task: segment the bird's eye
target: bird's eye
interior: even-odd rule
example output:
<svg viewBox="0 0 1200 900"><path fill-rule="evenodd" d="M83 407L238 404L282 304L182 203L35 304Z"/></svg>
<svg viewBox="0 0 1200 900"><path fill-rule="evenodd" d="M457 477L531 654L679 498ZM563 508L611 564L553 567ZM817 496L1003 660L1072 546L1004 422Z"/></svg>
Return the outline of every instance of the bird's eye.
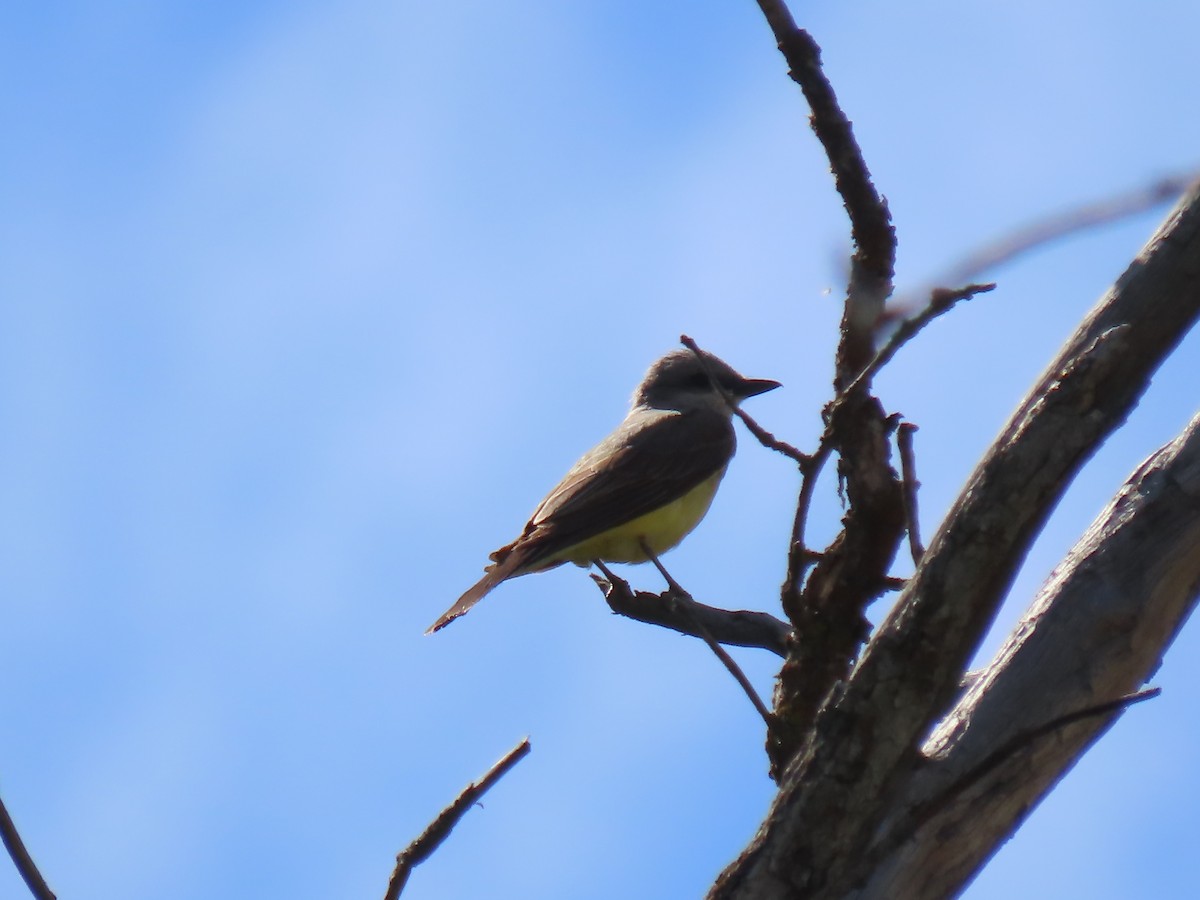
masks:
<svg viewBox="0 0 1200 900"><path fill-rule="evenodd" d="M702 372L689 376L687 380L687 387L701 390L710 388L710 379L706 373Z"/></svg>

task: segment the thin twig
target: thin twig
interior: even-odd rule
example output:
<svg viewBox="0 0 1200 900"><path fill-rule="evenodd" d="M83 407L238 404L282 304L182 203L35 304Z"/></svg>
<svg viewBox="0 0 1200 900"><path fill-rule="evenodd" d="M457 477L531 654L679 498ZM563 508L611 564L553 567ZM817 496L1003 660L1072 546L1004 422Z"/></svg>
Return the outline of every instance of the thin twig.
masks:
<svg viewBox="0 0 1200 900"><path fill-rule="evenodd" d="M884 365L891 360L899 349L936 318L948 311L960 301L971 299L978 294L993 291L996 287L995 283L976 284L972 283L956 289L936 288L931 291L928 304L915 316L902 321L866 367L841 391L835 403L869 383Z"/></svg>
<svg viewBox="0 0 1200 900"><path fill-rule="evenodd" d="M1158 697L1161 693L1161 688L1156 687L1140 691L1064 714L1038 726L1021 730L990 753L973 769L965 774L947 789L942 798L943 802L953 796L960 795L1021 750L1041 738L1081 721L1123 711L1133 705Z"/></svg>
<svg viewBox="0 0 1200 900"><path fill-rule="evenodd" d="M808 567L820 559L821 555L807 548L805 535L807 520L819 474L832 452L832 441L830 432L827 428L815 452L808 457L807 464L801 467L802 479L790 539L786 582L784 588L784 596L797 596L800 591L800 584ZM788 608L786 601L783 607Z"/></svg>
<svg viewBox="0 0 1200 900"><path fill-rule="evenodd" d="M1116 222L1174 200L1188 188L1200 175L1194 171L1183 175L1171 176L1121 194L1068 209L1039 219L991 241L966 254L954 265L935 280L934 284L952 284L968 282L1046 244L1087 230ZM921 288L896 297L889 306L892 318L925 307L927 295L936 293L938 289Z"/></svg>
<svg viewBox="0 0 1200 900"><path fill-rule="evenodd" d="M772 715L765 705L744 673L733 659L698 620L693 619L692 623L695 628L695 633L705 642L742 688L769 728L772 723ZM667 595L667 603L676 605L680 613L686 617L688 613L685 607L677 602L679 598L694 602L691 596L667 571L643 539L642 545L649 559L668 583L670 590ZM616 576L599 560L593 560L593 564L597 566L608 580L615 585L622 580ZM629 589L626 582L625 589Z"/></svg>
<svg viewBox="0 0 1200 900"><path fill-rule="evenodd" d="M700 632L702 638L739 684L767 726L772 726L773 718L771 713L757 693L745 674L724 648L711 637L703 627L698 622L696 626ZM672 601L675 599L672 593Z"/></svg>
<svg viewBox="0 0 1200 900"><path fill-rule="evenodd" d="M457 823L480 798L521 759L531 751L530 739L525 738L492 767L477 783L469 784L450 805L436 817L419 837L397 855L396 865L388 884L385 900L396 900L400 895L414 867L430 857L446 838Z"/></svg>
<svg viewBox="0 0 1200 900"><path fill-rule="evenodd" d="M833 450L835 437L833 425L840 407L863 388L903 345L936 318L946 312L960 301L995 288L995 284L971 284L956 290L938 289L932 291L928 305L917 315L901 324L866 367L826 406L823 416L827 424L816 451L807 456L802 468L802 482L792 529L787 578L784 589L786 595L797 595L805 570L812 560L809 552L804 544L804 532L817 476Z"/></svg>
<svg viewBox="0 0 1200 900"><path fill-rule="evenodd" d="M2 799L0 799L0 836L17 870L36 900L56 900L56 896L51 890L32 859Z"/></svg>
<svg viewBox="0 0 1200 900"><path fill-rule="evenodd" d="M907 523L910 551L914 565L919 565L925 550L920 537L917 495L920 483L916 475L916 470L913 435L918 429L914 423L903 422L897 428L897 444L901 462L904 506Z"/></svg>
<svg viewBox="0 0 1200 900"><path fill-rule="evenodd" d="M1162 689L1157 687L1122 696L1116 699L1097 704L1059 716L1041 725L1019 731L991 752L978 764L937 794L916 807L901 826L891 831L886 840L872 848L871 857L875 860L883 859L928 823L956 797L960 797L1019 752L1043 737L1084 720L1121 712L1133 705L1159 696ZM865 870L870 871L870 863Z"/></svg>
<svg viewBox="0 0 1200 900"><path fill-rule="evenodd" d="M1140 187L1125 193L1073 208L1035 221L966 255L940 282L952 284L966 282L1044 244L1087 229L1114 222L1177 199L1197 179L1197 171L1181 175L1166 177L1152 184Z"/></svg>
<svg viewBox="0 0 1200 900"><path fill-rule="evenodd" d="M706 374L733 414L740 418L750 432L763 446L781 453L803 466L809 458L801 451L792 445L780 440L763 428L739 406L709 369L708 362L694 340L684 333L680 338L680 342L695 354Z"/></svg>
<svg viewBox="0 0 1200 900"><path fill-rule="evenodd" d="M1194 172L1186 175L1170 177L1129 192L1068 210L1035 222L972 252L938 280L942 284L962 284L1042 245L1084 230L1115 222L1177 198L1198 176ZM897 350L934 319L962 300L972 299L975 295L996 289L995 283L968 284L960 289L933 288L928 290L929 298L916 315L903 321L871 362L842 393L848 394L875 375L895 354ZM891 307L894 316L919 305L916 299L898 298Z"/></svg>

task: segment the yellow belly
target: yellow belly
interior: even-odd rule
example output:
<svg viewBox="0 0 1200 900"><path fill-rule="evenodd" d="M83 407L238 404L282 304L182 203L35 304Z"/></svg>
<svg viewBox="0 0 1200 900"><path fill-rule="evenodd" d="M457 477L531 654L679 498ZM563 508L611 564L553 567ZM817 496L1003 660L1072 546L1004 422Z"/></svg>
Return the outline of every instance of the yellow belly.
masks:
<svg viewBox="0 0 1200 900"><path fill-rule="evenodd" d="M596 559L606 562L639 563L649 559L642 545L643 541L650 546L655 556L659 556L677 545L701 520L708 510L724 472L722 469L681 497L660 508L570 547L554 555L553 563L569 561L581 566L586 566Z"/></svg>

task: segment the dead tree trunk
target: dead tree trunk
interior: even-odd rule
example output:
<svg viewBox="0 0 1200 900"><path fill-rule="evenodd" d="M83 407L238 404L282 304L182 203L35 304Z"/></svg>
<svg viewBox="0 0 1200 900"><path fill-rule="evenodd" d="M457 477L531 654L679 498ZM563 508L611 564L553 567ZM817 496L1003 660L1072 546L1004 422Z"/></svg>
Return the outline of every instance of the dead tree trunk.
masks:
<svg viewBox="0 0 1200 900"><path fill-rule="evenodd" d="M886 621L840 679L823 682L816 714L780 728L789 739L775 802L752 843L721 876L709 895L714 900L796 898L939 898L957 894L1037 803L1127 706L1129 696L1153 673L1200 592L1200 419L1141 466L1057 570L997 658L959 700L965 667L992 621L1034 539L1077 471L1137 404L1153 373L1200 315L1200 189L1199 184L1188 193L1123 276L1092 311L1019 408L964 488ZM775 715L788 716L788 679L784 677ZM792 605L806 608L803 591Z"/></svg>

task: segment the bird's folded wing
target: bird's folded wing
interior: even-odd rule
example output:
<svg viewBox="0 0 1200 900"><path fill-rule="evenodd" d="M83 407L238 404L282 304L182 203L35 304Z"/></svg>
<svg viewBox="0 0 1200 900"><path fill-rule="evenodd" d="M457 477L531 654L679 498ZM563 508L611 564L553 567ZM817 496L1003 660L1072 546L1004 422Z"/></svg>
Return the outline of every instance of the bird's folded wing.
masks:
<svg viewBox="0 0 1200 900"><path fill-rule="evenodd" d="M630 415L609 437L578 461L536 509L518 545L529 541L539 546L533 555L542 558L658 509L688 493L727 465L735 449L735 434L728 416L706 410L684 413L639 409Z"/></svg>

